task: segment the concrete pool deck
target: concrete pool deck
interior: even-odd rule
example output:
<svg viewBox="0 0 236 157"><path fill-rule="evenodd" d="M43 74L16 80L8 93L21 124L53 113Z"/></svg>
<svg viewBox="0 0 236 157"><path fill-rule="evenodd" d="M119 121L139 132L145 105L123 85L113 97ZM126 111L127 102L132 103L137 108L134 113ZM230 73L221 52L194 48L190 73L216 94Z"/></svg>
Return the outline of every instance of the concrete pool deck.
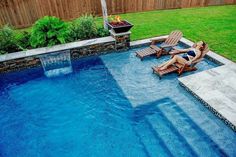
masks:
<svg viewBox="0 0 236 157"><path fill-rule="evenodd" d="M211 51L207 55L208 58L216 62L221 65L221 66L194 74L178 78L180 84L184 87L202 102L209 109L235 131L236 131L236 63L233 62ZM149 44L151 39L145 39L138 41L132 42L131 45L135 47L142 44ZM191 46L195 43L185 38L181 38L181 42L190 46ZM166 37L165 35L161 37ZM155 38L150 38L153 39Z"/></svg>
<svg viewBox="0 0 236 157"><path fill-rule="evenodd" d="M180 78L179 79L179 80L183 86L189 90L197 97L204 102L205 105L211 110L220 118L224 120L233 130L236 130L236 80L235 82L236 76L236 64L232 62L232 64L225 65L215 68L201 72L191 75Z"/></svg>
<svg viewBox="0 0 236 157"><path fill-rule="evenodd" d="M233 62L211 51L206 56L216 61L220 64L222 64L222 66L191 75L179 78L180 84L183 86L201 100L206 106L208 108L216 115L220 118L236 132L236 63ZM186 39L182 39L184 43L191 45L194 43Z"/></svg>

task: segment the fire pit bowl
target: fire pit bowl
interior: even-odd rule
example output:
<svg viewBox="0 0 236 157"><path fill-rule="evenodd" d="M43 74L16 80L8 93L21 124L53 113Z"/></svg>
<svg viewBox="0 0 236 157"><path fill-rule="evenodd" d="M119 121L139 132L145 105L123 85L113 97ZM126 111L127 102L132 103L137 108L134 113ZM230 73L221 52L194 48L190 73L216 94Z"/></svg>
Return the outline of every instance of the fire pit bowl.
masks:
<svg viewBox="0 0 236 157"><path fill-rule="evenodd" d="M132 24L126 20L123 20L119 22L111 22L107 23L109 30L111 29L112 30L116 33L121 33L128 32L133 26L133 24Z"/></svg>

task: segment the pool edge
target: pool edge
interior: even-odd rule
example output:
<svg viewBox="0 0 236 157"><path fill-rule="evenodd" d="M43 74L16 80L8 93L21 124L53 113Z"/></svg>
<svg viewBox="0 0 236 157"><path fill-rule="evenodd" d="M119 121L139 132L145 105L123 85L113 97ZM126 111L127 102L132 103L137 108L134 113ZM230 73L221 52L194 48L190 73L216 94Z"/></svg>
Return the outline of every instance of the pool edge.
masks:
<svg viewBox="0 0 236 157"><path fill-rule="evenodd" d="M196 98L207 108L216 116L228 126L234 131L236 132L236 126L233 124L226 118L215 109L205 101L203 100L205 99L203 99L195 93L183 83L180 80L179 82L180 86L181 86L188 92Z"/></svg>

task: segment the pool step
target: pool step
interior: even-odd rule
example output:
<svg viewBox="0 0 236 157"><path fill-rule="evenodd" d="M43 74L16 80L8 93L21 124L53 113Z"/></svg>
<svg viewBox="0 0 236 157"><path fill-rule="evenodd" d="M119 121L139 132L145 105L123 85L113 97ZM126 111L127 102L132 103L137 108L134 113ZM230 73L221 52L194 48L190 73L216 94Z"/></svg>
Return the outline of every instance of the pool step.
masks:
<svg viewBox="0 0 236 157"><path fill-rule="evenodd" d="M134 126L137 135L140 139L140 141L142 144L145 150L145 151L149 157L170 157L172 156L170 152L166 146L165 146L163 141L158 136L150 127L150 125L147 121L146 119L142 119L144 120L140 122L135 125L135 128Z"/></svg>
<svg viewBox="0 0 236 157"><path fill-rule="evenodd" d="M208 135L207 136L196 123L175 103L173 102L168 105L164 104L160 104L157 106L164 117L166 117L167 121L171 122L174 127L172 131L177 132L179 133L181 137L183 137L191 148L196 152L199 157L210 157L227 156L211 139Z"/></svg>
<svg viewBox="0 0 236 157"><path fill-rule="evenodd" d="M173 156L180 157L193 157L197 156L196 154L191 147L187 142L183 136L179 133L168 119L160 112L156 112L155 114L146 116L146 117L148 121L151 125L155 131L158 135L163 141L173 155ZM167 105L169 104L164 104Z"/></svg>

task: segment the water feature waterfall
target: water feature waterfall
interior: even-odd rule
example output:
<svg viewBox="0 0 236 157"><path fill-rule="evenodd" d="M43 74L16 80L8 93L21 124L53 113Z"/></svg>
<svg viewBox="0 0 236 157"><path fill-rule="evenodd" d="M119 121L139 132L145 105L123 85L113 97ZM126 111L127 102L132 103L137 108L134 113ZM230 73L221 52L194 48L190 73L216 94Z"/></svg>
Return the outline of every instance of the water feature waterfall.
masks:
<svg viewBox="0 0 236 157"><path fill-rule="evenodd" d="M74 70L72 70L70 54L70 50L68 50L64 51L57 52L50 54L46 54L42 56L40 56L40 60L44 70L44 74L48 77L52 77L62 75L68 74L72 72Z"/></svg>
<svg viewBox="0 0 236 157"><path fill-rule="evenodd" d="M106 0L101 0L102 11L103 13L104 27L106 29L108 29L107 25L108 21L108 16L107 9Z"/></svg>

